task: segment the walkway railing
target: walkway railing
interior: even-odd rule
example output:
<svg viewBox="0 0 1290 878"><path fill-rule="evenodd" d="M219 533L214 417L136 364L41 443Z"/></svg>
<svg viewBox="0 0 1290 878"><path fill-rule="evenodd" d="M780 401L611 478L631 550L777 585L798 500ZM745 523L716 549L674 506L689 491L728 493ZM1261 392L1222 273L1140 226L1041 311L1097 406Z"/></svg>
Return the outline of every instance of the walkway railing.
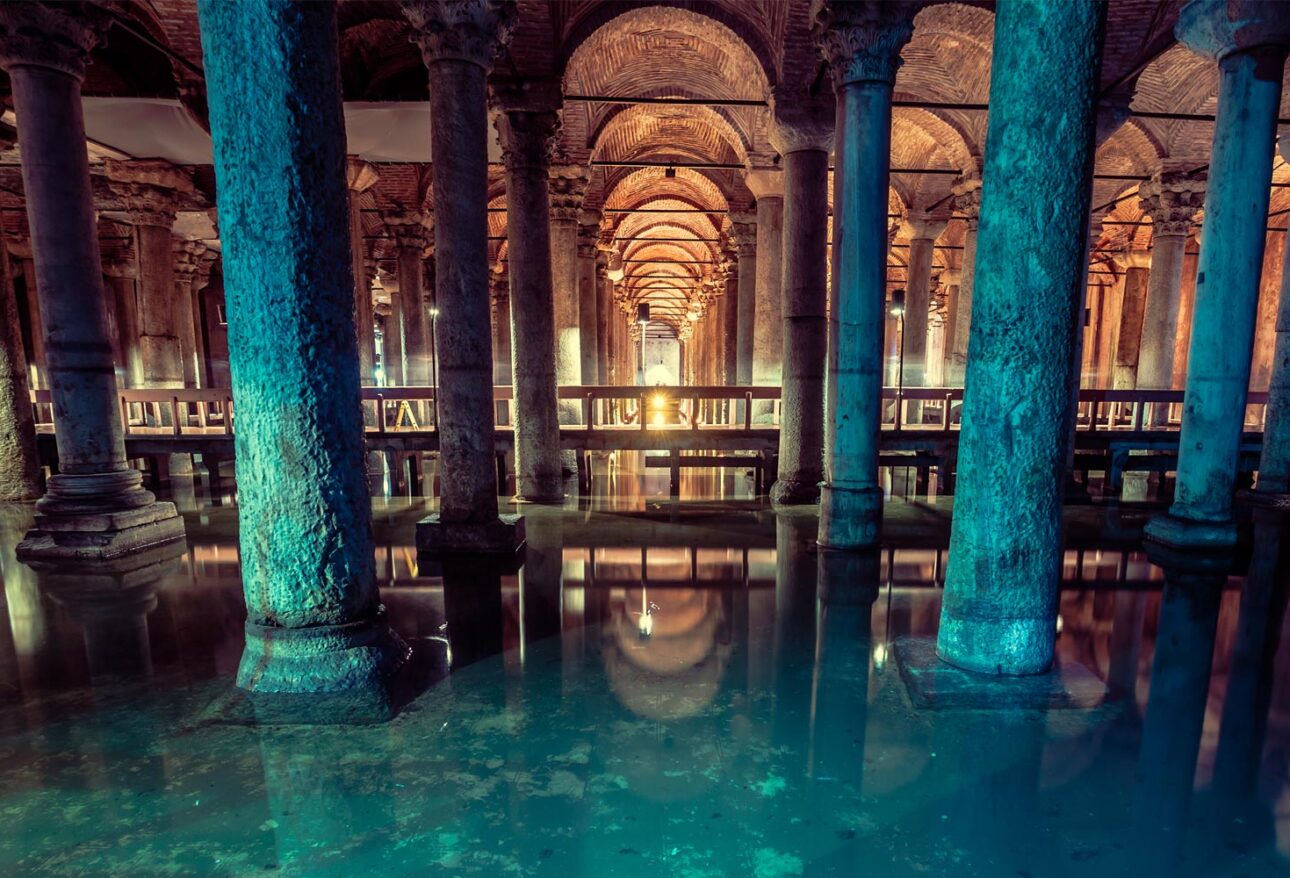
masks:
<svg viewBox="0 0 1290 878"><path fill-rule="evenodd" d="M780 388L761 386L561 386L557 396L576 416L577 423L562 424L563 430L616 430L775 431L780 426ZM237 407L228 389L131 389L118 392L123 426L129 436L212 436L233 433ZM1174 431L1180 427L1183 391L1081 390L1076 429L1092 432ZM884 388L882 428L919 434L950 433L959 430L962 388ZM436 428L436 395L434 387L368 387L361 390L366 431L379 434L429 432ZM1245 431L1262 431L1268 394L1251 392L1247 398ZM54 428L50 391L38 389L31 394L37 426L47 432ZM498 427L506 428L515 422L511 387L494 387Z"/></svg>

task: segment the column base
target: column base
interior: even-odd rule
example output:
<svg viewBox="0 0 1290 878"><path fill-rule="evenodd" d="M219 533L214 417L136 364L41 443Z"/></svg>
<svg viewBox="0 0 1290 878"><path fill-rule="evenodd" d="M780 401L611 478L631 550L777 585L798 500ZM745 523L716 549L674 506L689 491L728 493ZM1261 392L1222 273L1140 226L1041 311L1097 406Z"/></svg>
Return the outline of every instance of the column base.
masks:
<svg viewBox="0 0 1290 878"><path fill-rule="evenodd" d="M1237 524L1230 520L1222 522L1201 521L1180 517L1169 512L1154 517L1148 521L1144 528L1145 539L1178 549L1205 551L1230 549L1237 544L1239 535Z"/></svg>
<svg viewBox="0 0 1290 878"><path fill-rule="evenodd" d="M433 513L416 524L416 543L418 552L429 554L480 554L499 555L514 554L525 544L524 516L504 514L488 522L443 522L439 513Z"/></svg>
<svg viewBox="0 0 1290 878"><path fill-rule="evenodd" d="M820 500L820 482L816 479L807 480L787 479L779 479L772 485L769 496L773 505L779 506L814 504Z"/></svg>
<svg viewBox="0 0 1290 878"><path fill-rule="evenodd" d="M1056 619L959 619L942 612L936 644L936 655L943 661L960 669L993 676L1027 676L1047 673L1053 665L1056 628Z"/></svg>
<svg viewBox="0 0 1290 878"><path fill-rule="evenodd" d="M343 723L382 720L393 716L397 709L394 677L411 655L411 648L389 627L383 606L371 618L346 624L290 629L246 623L246 643L237 674L237 686L249 695L257 721L277 723Z"/></svg>
<svg viewBox="0 0 1290 878"><path fill-rule="evenodd" d="M38 509L33 527L16 548L17 559L25 563L45 561L105 561L119 558L184 539L184 524L172 503L154 501L144 506L116 511L50 513Z"/></svg>
<svg viewBox="0 0 1290 878"><path fill-rule="evenodd" d="M817 543L822 547L837 550L868 548L878 545L881 534L883 491L877 487L860 488L856 489L833 486L824 484L820 493L820 517Z"/></svg>
<svg viewBox="0 0 1290 878"><path fill-rule="evenodd" d="M1054 666L1052 672L1003 681L994 674L987 675L965 670L944 661L929 638L903 638L895 642L892 652L913 706L921 710L974 710L999 711L1072 709L1083 710L1099 707L1106 698L1107 687L1093 672L1078 663L1061 663Z"/></svg>

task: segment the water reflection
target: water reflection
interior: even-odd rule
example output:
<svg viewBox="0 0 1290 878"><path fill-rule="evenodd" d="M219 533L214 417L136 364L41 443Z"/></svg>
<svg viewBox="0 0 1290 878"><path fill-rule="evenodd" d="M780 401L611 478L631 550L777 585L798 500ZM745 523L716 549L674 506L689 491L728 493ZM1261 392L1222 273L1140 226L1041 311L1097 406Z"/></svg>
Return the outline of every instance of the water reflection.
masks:
<svg viewBox="0 0 1290 878"><path fill-rule="evenodd" d="M237 666L242 618L232 510L204 507L191 514L187 553L129 570L33 571L6 554L26 526L20 512L0 520L7 625L0 625L0 805L12 821L0 834L3 873L445 874L690 875L1024 875L1279 874L1290 846L1290 668L1280 644L1290 557L1284 520L1260 518L1247 576L1188 560L1160 565L1117 537L1105 547L1090 538L1068 554L1058 652L1107 681L1109 698L1095 710L915 710L889 646L896 638L935 636L944 546L904 545L869 554L817 551L815 517L686 507L616 514L575 509L527 508L529 543L519 570L452 561L433 569L411 549L415 506L389 503L378 514L377 564L391 623L415 650L409 669L421 694L387 725L345 729L233 725L210 712Z"/></svg>

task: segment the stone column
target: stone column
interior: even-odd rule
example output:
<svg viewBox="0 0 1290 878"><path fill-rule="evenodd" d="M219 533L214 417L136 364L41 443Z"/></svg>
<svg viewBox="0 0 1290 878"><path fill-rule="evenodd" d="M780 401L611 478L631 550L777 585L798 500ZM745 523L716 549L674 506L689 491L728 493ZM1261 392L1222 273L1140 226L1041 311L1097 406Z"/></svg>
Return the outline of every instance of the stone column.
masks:
<svg viewBox="0 0 1290 878"><path fill-rule="evenodd" d="M409 386L428 386L431 382L428 303L426 295L424 258L429 242L430 220L418 210L386 214L383 218L387 229L394 240L399 291L397 299L398 315L402 328L402 342L405 357L403 383Z"/></svg>
<svg viewBox="0 0 1290 878"><path fill-rule="evenodd" d="M8 72L25 155L22 170L53 400L60 473L49 478L45 495L37 504L34 528L17 548L19 560L116 557L183 537L183 526L172 503L156 503L152 494L142 489L140 473L127 465L116 387L85 140L80 88L91 50L107 28L107 18L97 7L23 2L0 5L0 67Z"/></svg>
<svg viewBox="0 0 1290 878"><path fill-rule="evenodd" d="M828 337L826 310L827 291L828 167L833 135L833 103L793 94L774 100L771 143L783 157L784 180L782 292L783 300L783 356L781 418L778 476L771 490L771 500L778 505L812 503L819 499L819 486L824 477L824 404L826 349Z"/></svg>
<svg viewBox="0 0 1290 878"><path fill-rule="evenodd" d="M353 282L354 318L357 335L361 385L375 386L375 335L371 288L372 277L367 270L360 195L376 184L379 176L374 166L353 156L347 158L346 175L348 194L349 240Z"/></svg>
<svg viewBox="0 0 1290 878"><path fill-rule="evenodd" d="M939 284L945 288L945 310L940 328L940 355L939 364L932 359L933 352L929 350L929 359L927 375L929 386L943 387L948 385L946 374L949 359L951 354L953 329L956 316L955 311L961 279L961 268L947 268L939 276Z"/></svg>
<svg viewBox="0 0 1290 878"><path fill-rule="evenodd" d="M435 158L434 191L438 354L441 374L440 453L443 474L439 512L418 524L418 545L422 550L444 552L470 551L512 553L523 543L522 521L516 516L498 517L488 285L487 196L487 73L510 32L517 10L513 4L489 0L470 0L449 4L423 0L405 0L401 7L411 23L429 73L431 104L431 147Z"/></svg>
<svg viewBox="0 0 1290 878"><path fill-rule="evenodd" d="M555 374L557 387L582 384L579 300L580 270L577 256L578 238L578 219L589 176L587 169L580 166L552 166L550 170L549 197L551 206L550 235L553 284L555 349ZM581 420L581 409L576 400L560 400L558 410L560 424L578 424Z"/></svg>
<svg viewBox="0 0 1290 878"><path fill-rule="evenodd" d="M955 211L965 216L966 230L960 268L960 280L957 294L951 307L952 321L947 327L946 349L949 353L945 373L946 386L962 387L965 379L974 285L978 229L981 198L981 180L979 176L970 175L960 180L953 188Z"/></svg>
<svg viewBox="0 0 1290 878"><path fill-rule="evenodd" d="M728 386L738 384L738 346L740 309L738 264L734 257L736 255L727 250L723 254L723 267L721 310L721 324L720 335L723 340L722 361L723 382Z"/></svg>
<svg viewBox="0 0 1290 878"><path fill-rule="evenodd" d="M198 316L201 306L194 300L201 285L200 281L205 269L209 268L209 262L205 260L208 248L201 241L175 241L174 250L175 304L177 333L179 338L185 388L203 387L200 365L204 361Z"/></svg>
<svg viewBox="0 0 1290 878"><path fill-rule="evenodd" d="M783 231L783 171L768 169L753 169L746 174L746 184L757 199L754 288L754 328L752 338L752 356L751 383L761 386L777 386L781 384L783 356L783 306L782 283ZM772 416L773 404L754 405L754 416L758 423L768 424Z"/></svg>
<svg viewBox="0 0 1290 878"><path fill-rule="evenodd" d="M911 211L906 221L911 230L911 238L907 276L905 308L903 319L905 337L904 348L903 384L907 387L928 387L928 327L931 302L934 243L947 226L946 218ZM916 401L907 405L909 423L921 424L922 404Z"/></svg>
<svg viewBox="0 0 1290 878"><path fill-rule="evenodd" d="M493 386L511 386L513 382L512 367L513 350L509 285L509 280L505 273L495 272L490 277L490 313L493 336L492 358L493 362Z"/></svg>
<svg viewBox="0 0 1290 878"><path fill-rule="evenodd" d="M1194 215L1203 205L1205 182L1192 176L1176 172L1156 175L1139 186L1139 195L1143 209L1152 219L1152 240L1151 263L1143 320L1136 386L1148 390L1165 390L1173 388L1174 351L1179 329L1178 322L1187 235ZM1160 407L1160 416L1163 421L1164 407Z"/></svg>
<svg viewBox="0 0 1290 878"><path fill-rule="evenodd" d="M733 240L736 247L738 284L737 288L736 374L734 383L741 385L750 385L754 383L755 343L758 322L758 238L757 213L739 213L731 215Z"/></svg>
<svg viewBox="0 0 1290 878"><path fill-rule="evenodd" d="M825 484L821 498L818 540L822 547L846 549L875 545L880 535L883 490L878 482L878 446L882 399L882 345L885 317L889 174L891 139L892 90L902 48L912 35L915 3L829 3L818 6L816 24L820 48L832 71L836 101L832 298L828 324L828 383L825 416ZM790 230L797 207L790 174L785 227ZM923 277L922 333L926 335L928 265ZM824 241L814 253L822 271ZM786 339L786 365L792 360Z"/></svg>
<svg viewBox="0 0 1290 878"><path fill-rule="evenodd" d="M137 269L134 246L132 242L128 247L119 249L111 256L103 256L102 267L109 288L107 292L113 301L116 321L116 348L119 352L119 365L122 369L122 385L127 388L143 387L143 370L138 323L136 291Z"/></svg>
<svg viewBox="0 0 1290 878"><path fill-rule="evenodd" d="M558 125L558 83L550 83L544 96L532 85L493 92L500 106L496 121L506 167L508 266L515 420L516 494L519 499L535 502L561 502L563 495L557 400L556 307L553 295L551 201L548 187L550 155Z"/></svg>
<svg viewBox="0 0 1290 878"><path fill-rule="evenodd" d="M137 315L144 388L181 388L186 386L183 352L180 339L181 321L176 302L172 232L180 194L193 193L194 187L185 173L163 161L105 162L105 175L114 194L122 201L130 221L135 227L138 272L137 289Z"/></svg>
<svg viewBox="0 0 1290 878"><path fill-rule="evenodd" d="M1174 547L1225 547L1236 543L1237 529L1232 517L1232 505L1250 371L1282 76L1290 40L1290 17L1281 3L1254 0L1191 0L1181 11L1175 33L1190 49L1218 60L1219 90L1205 206L1205 233L1198 264L1175 498L1169 513L1147 523L1147 537Z"/></svg>
<svg viewBox="0 0 1290 878"><path fill-rule="evenodd" d="M1283 243L1281 287L1276 317L1274 346L1265 419L1263 443L1254 495L1254 499L1285 510L1290 509L1290 242ZM1280 137L1279 147L1282 157L1290 161L1290 135Z"/></svg>
<svg viewBox="0 0 1290 878"><path fill-rule="evenodd" d="M596 326L596 383L602 385L609 384L608 373L609 340L610 330L609 324L612 305L612 289L608 276L608 254L602 245L598 247L595 263L595 287L596 295L595 304Z"/></svg>
<svg viewBox="0 0 1290 878"><path fill-rule="evenodd" d="M370 506L365 474L351 256L345 185L345 139L340 95L335 5L328 4L238 3L203 0L198 7L208 90L224 266L232 388L237 404L236 447L242 572L249 620L237 685L256 693L275 696L332 694L361 697L378 715L391 711L388 681L409 650L387 625L375 581ZM259 135L247 138L243 122L255 117Z"/></svg>
<svg viewBox="0 0 1290 878"><path fill-rule="evenodd" d="M1086 234L1093 170L1095 111L1105 12L1103 4L1067 3L1022 4L1009 2L997 8L990 98L991 105L984 177L990 181L980 216L979 268L971 321L971 359L968 363L949 563L937 645L938 656L952 664L981 673L1017 675L1045 672L1052 663L1062 559L1061 518L1062 476L1068 439L1065 428L1080 297L1087 269ZM1043 108L1048 125L1032 125L1035 108Z"/></svg>
<svg viewBox="0 0 1290 878"><path fill-rule="evenodd" d="M7 252L13 257L11 282L21 275L24 283L31 346L27 353L28 375L31 387L35 389L49 389L49 381L47 376L43 322L40 311L40 298L37 285L36 270L30 239L9 241Z"/></svg>
<svg viewBox="0 0 1290 878"><path fill-rule="evenodd" d="M601 215L599 211L584 210L579 213L579 224L577 252L578 260L578 303L580 346L579 344L581 385L593 385L598 383L597 357L598 343L596 256L597 257L596 241L599 234Z"/></svg>
<svg viewBox="0 0 1290 878"><path fill-rule="evenodd" d="M1117 256L1116 262L1125 270L1119 328L1117 335L1112 376L1112 388L1130 390L1136 387L1145 308L1149 280L1150 252L1143 250L1129 250Z"/></svg>
<svg viewBox="0 0 1290 878"><path fill-rule="evenodd" d="M16 297L12 282L10 258L0 242L0 502L36 500L41 494L41 470L37 453L35 428L27 374L26 355L21 334Z"/></svg>

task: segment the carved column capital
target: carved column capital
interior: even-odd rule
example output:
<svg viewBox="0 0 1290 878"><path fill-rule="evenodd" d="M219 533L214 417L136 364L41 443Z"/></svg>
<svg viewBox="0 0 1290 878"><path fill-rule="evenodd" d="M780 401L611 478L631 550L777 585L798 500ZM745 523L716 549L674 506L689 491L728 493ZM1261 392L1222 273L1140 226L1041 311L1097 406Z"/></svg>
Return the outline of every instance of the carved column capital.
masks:
<svg viewBox="0 0 1290 878"><path fill-rule="evenodd" d="M352 192L357 194L367 191L379 181L379 174L374 165L356 156L347 156L346 165L346 178L347 188Z"/></svg>
<svg viewBox="0 0 1290 878"><path fill-rule="evenodd" d="M22 66L42 67L63 72L79 80L83 78L90 61L90 53L103 38L111 21L108 11L95 2L35 2L31 0L0 2L0 68L7 70Z"/></svg>
<svg viewBox="0 0 1290 878"><path fill-rule="evenodd" d="M560 126L560 117L554 110L537 112L510 110L496 113L494 123L502 150L502 157L506 167L509 171L532 170L547 173L554 158L556 139Z"/></svg>
<svg viewBox="0 0 1290 878"><path fill-rule="evenodd" d="M1142 208L1153 221L1153 236L1187 235L1196 214L1204 205L1206 181L1204 177L1176 172L1158 173L1138 186L1138 193Z"/></svg>
<svg viewBox="0 0 1290 878"><path fill-rule="evenodd" d="M760 200L765 197L778 198L783 198L783 172L777 168L750 168L745 175L745 183L756 199Z"/></svg>
<svg viewBox="0 0 1290 878"><path fill-rule="evenodd" d="M414 250L420 257L429 245L431 222L428 216L418 211L384 211L381 215L383 222L393 241L396 251Z"/></svg>
<svg viewBox="0 0 1290 878"><path fill-rule="evenodd" d="M925 239L934 241L943 233L948 223L948 216L930 214L922 210L910 210L905 217L905 223L909 230L911 240Z"/></svg>
<svg viewBox="0 0 1290 878"><path fill-rule="evenodd" d="M552 220L571 222L577 221L586 192L590 176L588 168L578 165L554 165L549 168L549 192Z"/></svg>
<svg viewBox="0 0 1290 878"><path fill-rule="evenodd" d="M400 7L414 29L412 39L420 49L424 62L428 65L441 61L461 61L477 65L488 72L509 40L518 14L518 4L512 0L400 0Z"/></svg>
<svg viewBox="0 0 1290 878"><path fill-rule="evenodd" d="M814 0L812 7L813 30L822 55L829 64L836 87L855 82L872 81L892 84L901 63L900 51L912 36L914 15L923 5L917 2L879 2L875 0L860 2L844 2L840 0Z"/></svg>
<svg viewBox="0 0 1290 878"><path fill-rule="evenodd" d="M1174 31L1176 39L1199 54L1218 60L1230 54L1246 51L1262 46L1290 47L1290 18L1283 0L1189 0L1180 12Z"/></svg>
<svg viewBox="0 0 1290 878"><path fill-rule="evenodd" d="M110 190L120 200L132 224L172 228L182 195L191 195L196 191L188 174L168 162L160 160L141 160L124 161L106 160L102 169Z"/></svg>
<svg viewBox="0 0 1290 878"><path fill-rule="evenodd" d="M730 235L734 243L737 256L754 256L756 252L756 215L752 213L740 213L730 213L731 230Z"/></svg>
<svg viewBox="0 0 1290 878"><path fill-rule="evenodd" d="M799 151L815 150L827 152L832 149L835 115L835 102L831 95L809 95L800 92L790 93L777 89L771 96L772 123L769 135L771 146L781 155Z"/></svg>
<svg viewBox="0 0 1290 878"><path fill-rule="evenodd" d="M981 189L981 178L973 174L959 178L951 189L955 211L963 213L966 217L969 230L975 230L978 224L980 211Z"/></svg>

